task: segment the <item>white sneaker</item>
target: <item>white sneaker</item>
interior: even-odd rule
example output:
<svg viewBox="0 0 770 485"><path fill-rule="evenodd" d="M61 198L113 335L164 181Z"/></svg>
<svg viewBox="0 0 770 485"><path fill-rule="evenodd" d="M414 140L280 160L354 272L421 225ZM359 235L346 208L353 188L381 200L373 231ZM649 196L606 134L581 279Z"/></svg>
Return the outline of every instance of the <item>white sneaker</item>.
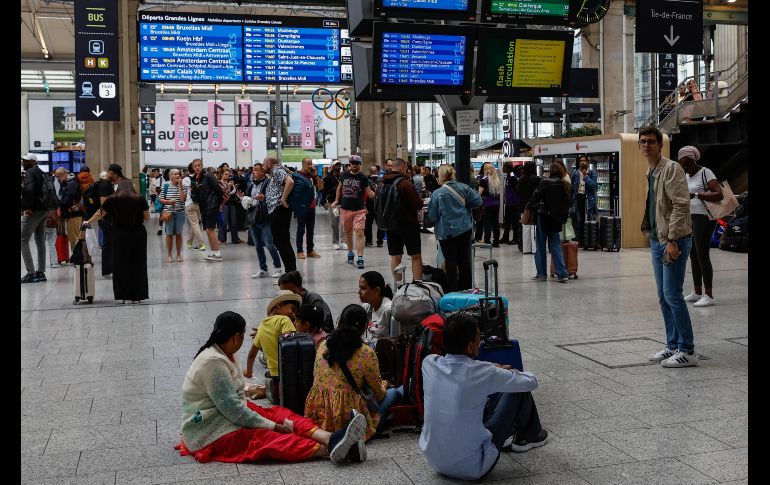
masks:
<svg viewBox="0 0 770 485"><path fill-rule="evenodd" d="M716 305L714 299L704 294L698 301L694 303L693 307L700 307L712 306Z"/></svg>
<svg viewBox="0 0 770 485"><path fill-rule="evenodd" d="M693 366L697 365L698 359L698 355L694 353L690 354L683 352L679 351L669 358L661 362L662 367L673 368Z"/></svg>
<svg viewBox="0 0 770 485"><path fill-rule="evenodd" d="M253 275L252 274L252 279L263 278L267 277L268 276L268 272L263 270L260 270L260 271Z"/></svg>
<svg viewBox="0 0 770 485"><path fill-rule="evenodd" d="M215 262L220 262L222 261L222 257L221 255L209 254L204 260L204 261Z"/></svg>
<svg viewBox="0 0 770 485"><path fill-rule="evenodd" d="M702 295L701 295L694 292L684 297L685 302L696 302L701 299Z"/></svg>
<svg viewBox="0 0 770 485"><path fill-rule="evenodd" d="M653 362L661 362L671 357L676 354L676 350L673 350L666 348L658 352L649 356L648 359Z"/></svg>
<svg viewBox="0 0 770 485"><path fill-rule="evenodd" d="M339 250L340 248L340 244L336 243L335 242L332 246L334 250Z"/></svg>
<svg viewBox="0 0 770 485"><path fill-rule="evenodd" d="M278 278L281 276L282 272L280 268L278 268L274 270L274 271L271 275L272 278Z"/></svg>
<svg viewBox="0 0 770 485"><path fill-rule="evenodd" d="M348 248L347 244L343 242L341 243L340 244L340 250L347 250Z"/></svg>

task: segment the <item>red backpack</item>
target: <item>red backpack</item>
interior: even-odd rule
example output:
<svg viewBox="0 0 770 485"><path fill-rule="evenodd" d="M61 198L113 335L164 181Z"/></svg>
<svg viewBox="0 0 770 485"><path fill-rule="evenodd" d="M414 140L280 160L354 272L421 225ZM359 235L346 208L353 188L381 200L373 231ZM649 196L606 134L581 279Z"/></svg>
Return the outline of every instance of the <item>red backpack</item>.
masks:
<svg viewBox="0 0 770 485"><path fill-rule="evenodd" d="M421 366L425 357L432 354L445 355L443 338L444 318L438 314L431 314L417 325L413 334L409 335L405 355L405 361L403 377L404 393L404 400L402 404L392 406L388 412L393 414L392 425L413 425L419 428L422 423L424 412L424 403L422 373Z"/></svg>

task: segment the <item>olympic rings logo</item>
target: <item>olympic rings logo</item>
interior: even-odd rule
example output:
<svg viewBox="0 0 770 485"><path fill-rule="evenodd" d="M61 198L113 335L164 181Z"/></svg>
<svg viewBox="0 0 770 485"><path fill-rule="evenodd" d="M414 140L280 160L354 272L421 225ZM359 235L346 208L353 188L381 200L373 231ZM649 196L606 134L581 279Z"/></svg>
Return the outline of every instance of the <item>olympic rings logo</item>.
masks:
<svg viewBox="0 0 770 485"><path fill-rule="evenodd" d="M341 88L334 94L327 88L322 87L315 90L311 96L311 102L315 108L323 112L327 118L334 121L339 120L344 117L349 117L352 99L349 94L348 88ZM336 106L336 115L332 116L329 110L332 106Z"/></svg>

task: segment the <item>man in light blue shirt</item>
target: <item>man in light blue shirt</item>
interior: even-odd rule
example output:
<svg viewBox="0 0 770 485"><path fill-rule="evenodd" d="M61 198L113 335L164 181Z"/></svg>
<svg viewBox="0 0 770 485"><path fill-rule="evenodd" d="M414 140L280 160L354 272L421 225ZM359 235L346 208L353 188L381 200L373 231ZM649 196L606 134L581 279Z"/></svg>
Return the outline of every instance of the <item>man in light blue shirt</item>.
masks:
<svg viewBox="0 0 770 485"><path fill-rule="evenodd" d="M447 356L428 355L422 363L424 398L424 422L419 442L420 448L435 471L453 478L469 480L479 479L491 471L497 462L500 452L504 449L520 452L545 444L548 434L541 426L531 391L537 388L538 382L533 374L473 359L479 352L480 334L476 320L469 315L455 314L447 319L444 329L444 344Z"/></svg>

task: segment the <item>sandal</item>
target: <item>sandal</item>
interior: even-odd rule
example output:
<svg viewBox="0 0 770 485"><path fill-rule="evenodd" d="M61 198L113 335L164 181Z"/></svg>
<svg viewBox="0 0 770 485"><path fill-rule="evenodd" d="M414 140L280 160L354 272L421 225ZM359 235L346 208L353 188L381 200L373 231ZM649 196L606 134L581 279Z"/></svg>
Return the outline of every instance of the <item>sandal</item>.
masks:
<svg viewBox="0 0 770 485"><path fill-rule="evenodd" d="M166 262L168 263L172 263L173 262L173 258L171 256L167 256Z"/></svg>
<svg viewBox="0 0 770 485"><path fill-rule="evenodd" d="M181 256L177 256L176 261L179 262L183 262L183 258Z"/></svg>

